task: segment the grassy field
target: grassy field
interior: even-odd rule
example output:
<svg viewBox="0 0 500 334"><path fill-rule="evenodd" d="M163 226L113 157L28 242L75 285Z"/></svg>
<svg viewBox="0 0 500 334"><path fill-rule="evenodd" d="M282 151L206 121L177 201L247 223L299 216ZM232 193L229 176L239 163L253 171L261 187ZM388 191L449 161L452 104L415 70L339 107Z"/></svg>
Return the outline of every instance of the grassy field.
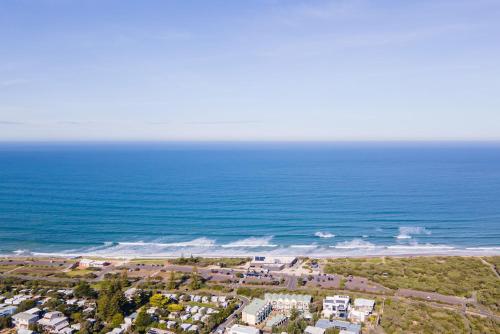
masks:
<svg viewBox="0 0 500 334"><path fill-rule="evenodd" d="M384 308L384 312L381 321L381 325L388 334L411 333L420 334L457 333L490 334L496 334L500 333L500 323L490 319L461 314L457 312L432 307L420 302L407 302L392 300L387 300Z"/></svg>
<svg viewBox="0 0 500 334"><path fill-rule="evenodd" d="M74 269L65 273L67 276L72 278L85 277L90 274L95 273L93 270L87 269Z"/></svg>
<svg viewBox="0 0 500 334"><path fill-rule="evenodd" d="M442 294L469 297L476 291L478 301L496 311L500 310L500 282L490 267L482 262L479 258L469 257L430 257L396 258L387 257L385 258L369 258L359 259L353 258L329 259L325 267L325 272L365 277L375 282L394 289L401 288L406 288L424 291L438 292ZM491 262L500 261L498 257L492 257Z"/></svg>
<svg viewBox="0 0 500 334"><path fill-rule="evenodd" d="M485 257L484 260L495 267L496 271L500 273L500 256L494 256L492 257Z"/></svg>
<svg viewBox="0 0 500 334"><path fill-rule="evenodd" d="M18 266L14 265L0 265L0 274L8 272L14 269L19 268Z"/></svg>

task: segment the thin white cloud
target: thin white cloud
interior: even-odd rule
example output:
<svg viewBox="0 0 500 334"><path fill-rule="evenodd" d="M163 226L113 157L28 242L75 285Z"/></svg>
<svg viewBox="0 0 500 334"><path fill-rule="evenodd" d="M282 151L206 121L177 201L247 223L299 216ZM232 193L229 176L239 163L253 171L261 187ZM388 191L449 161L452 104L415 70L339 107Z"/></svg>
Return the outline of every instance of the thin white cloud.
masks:
<svg viewBox="0 0 500 334"><path fill-rule="evenodd" d="M29 80L23 79L10 79L6 80L0 81L0 87L4 88L9 87L21 85L25 84L29 82Z"/></svg>
<svg viewBox="0 0 500 334"><path fill-rule="evenodd" d="M199 125L227 125L246 124L255 124L262 123L261 121L253 120L243 120L241 121L199 121L187 122L184 124Z"/></svg>
<svg viewBox="0 0 500 334"><path fill-rule="evenodd" d="M25 122L15 121L4 121L0 120L0 125L4 125L8 126L13 125L22 125L26 124Z"/></svg>

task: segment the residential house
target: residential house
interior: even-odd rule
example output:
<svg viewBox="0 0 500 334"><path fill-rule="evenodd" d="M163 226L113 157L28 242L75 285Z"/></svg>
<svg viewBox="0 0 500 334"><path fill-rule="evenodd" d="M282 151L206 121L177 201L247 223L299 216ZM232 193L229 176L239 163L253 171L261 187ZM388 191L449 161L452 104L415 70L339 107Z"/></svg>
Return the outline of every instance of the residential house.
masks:
<svg viewBox="0 0 500 334"><path fill-rule="evenodd" d="M330 321L326 319L320 319L316 322L315 327L319 327L325 329L333 328L341 330L348 331L349 334L360 334L361 332L361 325L359 324L354 324L347 321L338 320L334 320Z"/></svg>
<svg viewBox="0 0 500 334"><path fill-rule="evenodd" d="M282 312L287 315L289 315L292 309L296 309L298 311L302 313L309 314L310 306L312 299L311 295L291 294L287 294L265 293L265 301L271 303L273 309Z"/></svg>
<svg viewBox="0 0 500 334"><path fill-rule="evenodd" d="M254 327L235 324L229 330L229 334L260 334L260 330Z"/></svg>
<svg viewBox="0 0 500 334"><path fill-rule="evenodd" d="M350 311L349 314L349 319L356 322L364 322L368 316L372 313L374 309L375 301L370 299L358 298L354 300L353 306Z"/></svg>
<svg viewBox="0 0 500 334"><path fill-rule="evenodd" d="M13 323L17 329L29 329L30 326L35 324L39 319L39 309L35 309L37 310L35 312L32 308L33 311L29 310L25 312L18 313L13 315L12 318Z"/></svg>
<svg viewBox="0 0 500 334"><path fill-rule="evenodd" d="M0 307L0 317L4 317L13 315L16 311L17 310L17 306L9 305L10 306L6 306Z"/></svg>
<svg viewBox="0 0 500 334"><path fill-rule="evenodd" d="M124 319L125 324L132 325L135 321L136 317L137 319L138 314L139 313L135 312L126 317Z"/></svg>
<svg viewBox="0 0 500 334"><path fill-rule="evenodd" d="M260 323L264 321L272 311L272 306L270 302L261 299L255 298L252 302L243 308L242 313L242 321L250 325L255 325Z"/></svg>
<svg viewBox="0 0 500 334"><path fill-rule="evenodd" d="M126 290L125 289L124 295L127 300L131 301L139 290L136 288L133 287Z"/></svg>
<svg viewBox="0 0 500 334"><path fill-rule="evenodd" d="M170 331L156 328L151 328L145 333L148 334L175 334L175 333Z"/></svg>
<svg viewBox="0 0 500 334"><path fill-rule="evenodd" d="M37 333L31 330L27 329L18 329L17 332L17 334L37 334Z"/></svg>
<svg viewBox="0 0 500 334"><path fill-rule="evenodd" d="M271 328L275 326L280 326L284 324L287 320L287 319L285 316L281 315L277 315L271 318L266 322L266 326L267 328Z"/></svg>
<svg viewBox="0 0 500 334"><path fill-rule="evenodd" d="M182 323L180 326L180 328L184 331L188 331L192 325L188 323Z"/></svg>
<svg viewBox="0 0 500 334"><path fill-rule="evenodd" d="M326 330L323 328L312 326L307 326L304 331L304 334L324 334Z"/></svg>
<svg viewBox="0 0 500 334"><path fill-rule="evenodd" d="M43 318L36 322L43 327L45 331L52 333L57 333L61 331L64 327L69 327L69 323L67 317L62 313L58 311L49 312L44 314Z"/></svg>
<svg viewBox="0 0 500 334"><path fill-rule="evenodd" d="M323 301L323 309L322 313L324 317L328 318L332 317L341 318L347 318L348 313L349 309L349 305L350 297L341 295L335 295L333 296L327 296Z"/></svg>

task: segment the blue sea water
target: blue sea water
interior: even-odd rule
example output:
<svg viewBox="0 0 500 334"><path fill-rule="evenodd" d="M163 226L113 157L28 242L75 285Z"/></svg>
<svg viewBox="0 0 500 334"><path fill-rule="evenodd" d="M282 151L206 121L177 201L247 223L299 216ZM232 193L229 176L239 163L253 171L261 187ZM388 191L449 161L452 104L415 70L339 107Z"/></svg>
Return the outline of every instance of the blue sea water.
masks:
<svg viewBox="0 0 500 334"><path fill-rule="evenodd" d="M334 255L421 254L500 254L500 143L247 143L123 143L65 144L5 143L0 145L0 254L91 254L113 256L160 256L197 254L210 255L283 254L326 256Z"/></svg>

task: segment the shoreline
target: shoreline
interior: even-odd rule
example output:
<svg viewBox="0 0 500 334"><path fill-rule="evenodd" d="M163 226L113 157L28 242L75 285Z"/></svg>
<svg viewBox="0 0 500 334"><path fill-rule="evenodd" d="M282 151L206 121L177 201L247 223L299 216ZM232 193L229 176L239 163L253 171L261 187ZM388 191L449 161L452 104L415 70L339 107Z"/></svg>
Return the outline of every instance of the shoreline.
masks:
<svg viewBox="0 0 500 334"><path fill-rule="evenodd" d="M288 254L284 255L270 254L263 252L250 254L220 254L196 253L169 255L119 255L101 254L79 253L64 254L62 253L34 253L28 254L24 253L16 254L0 254L0 259L22 259L26 258L49 259L53 258L60 259L68 259L89 258L98 259L121 260L167 260L192 257L212 259L221 258L251 258L255 256L291 257L314 259L328 259L351 258L356 258L360 259L367 258L380 258L384 257L401 258L430 257L479 257L500 256L500 248L499 250L487 252L458 252L454 253L446 252L407 253L387 254L336 254L320 255Z"/></svg>

